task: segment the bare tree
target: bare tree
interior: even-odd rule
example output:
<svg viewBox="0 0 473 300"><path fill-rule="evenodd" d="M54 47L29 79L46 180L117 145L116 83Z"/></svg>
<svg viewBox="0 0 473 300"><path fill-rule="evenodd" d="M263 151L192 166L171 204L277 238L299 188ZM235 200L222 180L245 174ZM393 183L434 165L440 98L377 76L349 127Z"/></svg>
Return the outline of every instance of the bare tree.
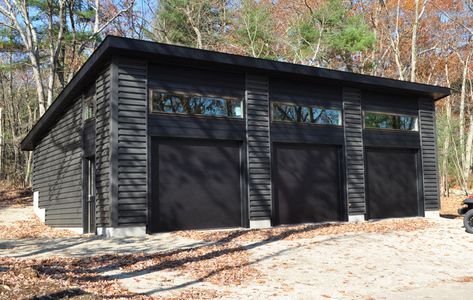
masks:
<svg viewBox="0 0 473 300"><path fill-rule="evenodd" d="M4 173L3 172L3 108L4 107L0 106L0 179L2 179Z"/></svg>
<svg viewBox="0 0 473 300"><path fill-rule="evenodd" d="M411 64L410 81L414 82L416 79L417 55L418 55L417 38L418 29L420 20L422 17L426 9L426 5L429 0L415 0L415 11L413 23L412 27L411 48Z"/></svg>
<svg viewBox="0 0 473 300"><path fill-rule="evenodd" d="M35 82L40 115L44 114L47 107L52 103L54 95L54 85L56 76L57 58L62 44L65 25L65 0L60 0L56 1L48 0L47 5L46 12L48 20L48 45L49 43L47 86L44 85L43 76L43 68L41 62L41 52L39 35L31 17L31 13L28 0L3 0L0 4L0 14L11 22L2 24L10 27L20 35L22 43L26 51L31 64L33 75ZM59 9L57 27L54 19L56 9Z"/></svg>

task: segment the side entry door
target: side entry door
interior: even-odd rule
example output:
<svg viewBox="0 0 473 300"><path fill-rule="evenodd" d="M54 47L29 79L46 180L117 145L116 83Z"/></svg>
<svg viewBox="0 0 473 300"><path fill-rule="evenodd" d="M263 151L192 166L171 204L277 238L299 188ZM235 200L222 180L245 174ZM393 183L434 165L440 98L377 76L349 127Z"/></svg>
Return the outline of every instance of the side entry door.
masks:
<svg viewBox="0 0 473 300"><path fill-rule="evenodd" d="M84 207L84 214L85 212L84 221L84 233L95 233L96 229L95 214L95 170L95 162L94 158L87 158L86 161L86 168L85 172L86 178L86 187L85 191L86 195L86 199Z"/></svg>

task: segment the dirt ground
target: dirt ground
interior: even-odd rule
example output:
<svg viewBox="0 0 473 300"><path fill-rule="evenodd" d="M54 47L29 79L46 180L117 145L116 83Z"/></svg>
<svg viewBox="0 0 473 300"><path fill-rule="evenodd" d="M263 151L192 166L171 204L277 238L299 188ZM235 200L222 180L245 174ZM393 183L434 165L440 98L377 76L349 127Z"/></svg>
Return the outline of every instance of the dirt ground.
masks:
<svg viewBox="0 0 473 300"><path fill-rule="evenodd" d="M93 236L64 235L51 228L48 234L40 233L44 225L37 224L28 201L22 204L9 200L12 205L0 204L0 299L104 299L207 299L214 298L237 299L245 298L308 299L470 299L473 288L473 265L464 262L471 260L468 249L473 249L473 235L465 233L460 218L455 218L456 210L462 202L458 199L443 200L442 214L447 218L426 219L415 218L344 224L304 225L255 230L190 231L153 235L142 238L109 239ZM36 226L33 234L6 234L1 232L11 231L19 222ZM28 230L26 225L20 231Z"/></svg>

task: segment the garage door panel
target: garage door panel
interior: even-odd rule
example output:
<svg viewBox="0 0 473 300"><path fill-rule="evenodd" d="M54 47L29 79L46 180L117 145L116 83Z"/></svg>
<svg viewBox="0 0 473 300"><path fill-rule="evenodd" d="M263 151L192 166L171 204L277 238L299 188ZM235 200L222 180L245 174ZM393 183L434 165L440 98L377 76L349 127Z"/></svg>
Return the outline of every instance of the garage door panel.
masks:
<svg viewBox="0 0 473 300"><path fill-rule="evenodd" d="M402 217L419 216L419 211L418 192L417 151L409 149L367 149L367 170L368 176L367 180L369 217L373 219Z"/></svg>
<svg viewBox="0 0 473 300"><path fill-rule="evenodd" d="M277 144L275 147L275 162L276 184L275 188L278 211L279 223L284 224L291 224L311 222L319 222L340 220L340 182L338 148L334 146L304 145L285 144Z"/></svg>
<svg viewBox="0 0 473 300"><path fill-rule="evenodd" d="M183 140L154 141L153 166L158 169L153 172L153 214L150 221L153 231L166 231L184 229L197 229L241 226L241 207L239 143L235 142Z"/></svg>

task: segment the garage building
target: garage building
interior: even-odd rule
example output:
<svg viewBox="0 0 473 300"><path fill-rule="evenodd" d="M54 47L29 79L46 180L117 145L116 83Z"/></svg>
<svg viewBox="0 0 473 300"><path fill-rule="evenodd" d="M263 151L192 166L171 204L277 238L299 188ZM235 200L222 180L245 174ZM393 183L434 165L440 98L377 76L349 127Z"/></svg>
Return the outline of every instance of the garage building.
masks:
<svg viewBox="0 0 473 300"><path fill-rule="evenodd" d="M439 211L439 201L435 130L435 101L449 95L448 88L253 58L117 37L107 37L48 109L22 142L22 149L33 151L33 187L36 213L50 226L73 229L80 232L113 235L135 235L173 230L239 227L266 227L275 225L421 216Z"/></svg>

